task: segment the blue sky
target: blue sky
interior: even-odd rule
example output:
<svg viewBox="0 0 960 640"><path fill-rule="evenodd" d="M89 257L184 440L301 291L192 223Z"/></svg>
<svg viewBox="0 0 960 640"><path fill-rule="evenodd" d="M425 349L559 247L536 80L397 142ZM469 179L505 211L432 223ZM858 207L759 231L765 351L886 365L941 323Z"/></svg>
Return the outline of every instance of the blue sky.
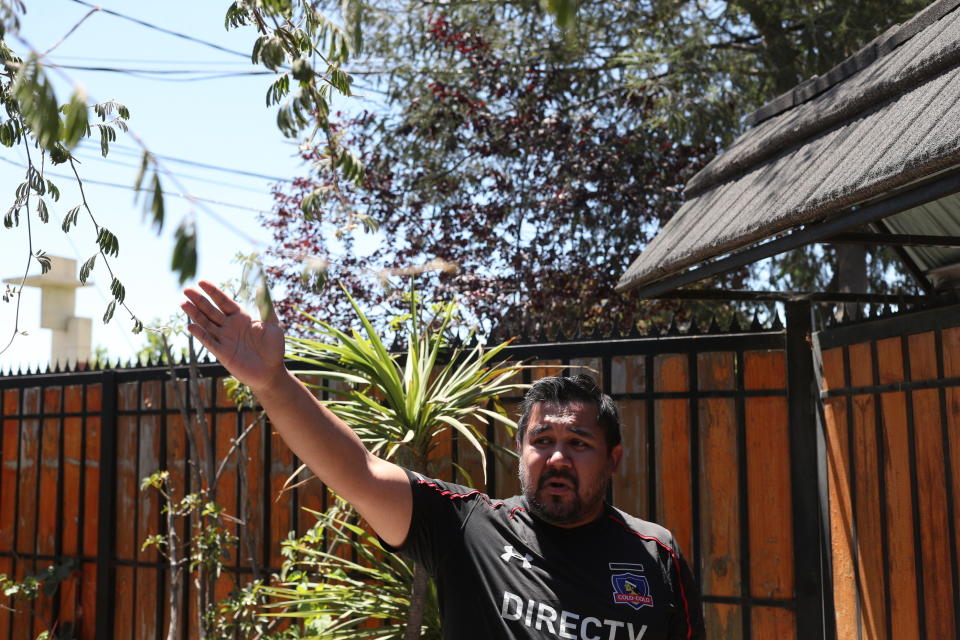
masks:
<svg viewBox="0 0 960 640"><path fill-rule="evenodd" d="M275 111L265 106L264 96L271 78L263 75L213 76L258 71L249 59L181 38L97 10L45 58L48 62L76 67L104 67L128 70L122 73L70 68L51 72L61 102L67 101L75 83L83 86L91 102L116 99L131 110L130 128L149 150L158 156L177 179L164 178L164 189L209 200L200 208L175 195L166 197L167 225L158 237L146 222L129 186L133 184L139 166L139 147L131 137L121 135L107 159L100 158L98 141L85 142L76 152L87 198L99 223L113 231L120 239L120 254L112 266L126 287L128 305L144 322L176 313L181 288L169 267L175 227L183 217L196 217L200 253L198 275L218 283L239 276L240 267L232 261L235 254L264 250L270 238L257 224L257 210L269 210L271 178L291 178L303 173L295 142L284 138L275 125ZM225 31L223 20L228 1L134 3L111 0L100 6L238 52L249 53L256 35L251 28ZM59 229L63 215L81 200L73 179L53 177L63 193L47 225L34 225L34 248L82 262L95 252L93 225L81 216L80 225L67 235ZM128 316L121 310L106 327L100 320L109 297L109 277L99 265L92 278L96 285L77 292L77 315L94 318L93 345L104 345L112 356L129 358L142 343L142 338L131 334ZM29 2L21 23L21 37L38 53L52 48L91 10L75 0L46 0L41 3ZM0 358L0 370L47 363L49 359L50 332L39 328L39 291L27 288L22 298L18 327L30 335L17 337L12 347ZM11 230L0 228L0 277L22 276L27 256L26 225ZM24 150L0 148L0 194L5 212L23 175ZM0 349L13 330L14 306L9 303L0 306ZM19 55L26 55L28 45L14 38L7 38ZM149 70L200 71L205 73L145 73ZM208 169L181 161L220 167L228 171Z"/></svg>

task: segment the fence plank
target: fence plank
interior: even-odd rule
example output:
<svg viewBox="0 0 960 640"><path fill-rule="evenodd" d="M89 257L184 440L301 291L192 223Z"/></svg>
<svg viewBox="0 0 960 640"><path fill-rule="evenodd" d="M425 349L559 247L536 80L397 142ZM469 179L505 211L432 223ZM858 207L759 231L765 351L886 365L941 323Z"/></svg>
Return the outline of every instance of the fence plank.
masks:
<svg viewBox="0 0 960 640"><path fill-rule="evenodd" d="M853 526L852 497L850 491L850 463L849 440L847 434L847 399L842 397L829 399L824 406L826 434L828 484L835 619L838 640L853 640L857 638L857 597L853 559Z"/></svg>
<svg viewBox="0 0 960 640"><path fill-rule="evenodd" d="M756 640L767 640L771 639L782 640L790 640L796 638L796 617L793 611L776 607L753 607L751 617L751 637Z"/></svg>
<svg viewBox="0 0 960 640"><path fill-rule="evenodd" d="M630 356L614 356L611 360L611 394L615 396L621 394L645 392L646 386L646 375L645 357L641 355L632 355Z"/></svg>
<svg viewBox="0 0 960 640"><path fill-rule="evenodd" d="M38 514L37 519L37 552L44 555L54 555L56 551L56 543L58 519L58 483L60 448L60 420L49 418L42 420L40 474L37 501Z"/></svg>
<svg viewBox="0 0 960 640"><path fill-rule="evenodd" d="M951 572L945 569L951 566L951 561L947 503L941 422L938 392L934 390L913 391L913 419L916 455L917 493L919 506L926 630L927 636L931 638L954 638L956 633L953 611L953 589ZM911 365L913 361L914 349L911 349Z"/></svg>
<svg viewBox="0 0 960 640"><path fill-rule="evenodd" d="M783 390L786 386L786 357L784 351L765 350L767 351L749 351L745 353L744 362L744 382L746 390Z"/></svg>
<svg viewBox="0 0 960 640"><path fill-rule="evenodd" d="M656 430L655 444L656 458L658 462L656 484L657 506L657 521L671 530L692 565L699 561L699 550L693 548L693 512L691 478L691 457L690 453L691 437L690 403L686 398L660 399L655 401ZM664 392L681 392L689 390L688 358L682 353L655 357L656 390Z"/></svg>
<svg viewBox="0 0 960 640"><path fill-rule="evenodd" d="M130 566L117 566L116 571L116 582L113 614L114 624L114 640L138 640L134 634L134 597L135 593L134 586L134 568Z"/></svg>
<svg viewBox="0 0 960 640"><path fill-rule="evenodd" d="M83 426L81 417L68 417L64 419L63 433L63 497L61 507L63 532L62 545L62 551L64 555L75 556L80 554L81 497L80 493L81 467L83 436Z"/></svg>
<svg viewBox="0 0 960 640"><path fill-rule="evenodd" d="M854 445L853 458L854 463L857 549L857 569L861 586L860 603L860 614L864 637L882 639L887 638L885 583L887 578L883 566L883 545L881 512L883 501L880 491L879 466L879 453L877 441L875 400L873 395L860 395L852 397ZM855 376L851 376L856 386L866 386ZM853 360L859 363L869 363L869 351L866 360ZM855 358L863 358L865 354L858 354Z"/></svg>
<svg viewBox="0 0 960 640"><path fill-rule="evenodd" d="M738 640L743 638L743 626L740 606L734 605L711 603L704 603L704 621L708 636L712 640Z"/></svg>
<svg viewBox="0 0 960 640"><path fill-rule="evenodd" d="M736 413L734 400L730 398L708 398L700 401L699 434L701 444L700 457L700 519L702 530L702 590L704 594L727 596L741 595L740 549L741 526L739 520L740 511Z"/></svg>
<svg viewBox="0 0 960 640"><path fill-rule="evenodd" d="M888 564L891 577L899 577L896 588L890 589L891 629L893 638L919 638L919 627L916 582L913 578L916 574L911 487L911 476L905 395L901 392L880 394L885 439L884 450L887 454L884 474L887 494L886 498L889 550ZM882 368L886 356L881 352L878 360ZM888 371L896 371L895 366L889 365Z"/></svg>
<svg viewBox="0 0 960 640"><path fill-rule="evenodd" d="M277 433L273 433L272 437L271 446L273 452L271 470L271 494L274 498L271 504L269 528L270 560L270 566L275 569L279 569L283 560L281 553L280 543L294 527L292 516L292 492L282 490L285 482L295 469L293 454Z"/></svg>
<svg viewBox="0 0 960 640"><path fill-rule="evenodd" d="M647 400L621 400L619 404L622 427L622 437L623 455L618 473L614 476L612 484L615 505L625 511L644 518L654 518L649 512L648 497L648 480L649 476L646 412Z"/></svg>
<svg viewBox="0 0 960 640"><path fill-rule="evenodd" d="M747 458L748 529L750 533L750 576L751 596L789 599L794 592L793 539L789 453L788 412L786 397L747 397L745 401L745 419Z"/></svg>
<svg viewBox="0 0 960 640"><path fill-rule="evenodd" d="M2 447L2 467L0 467L0 551L13 551L17 517L16 508L17 486L17 469L20 425L18 421L13 419L3 420Z"/></svg>

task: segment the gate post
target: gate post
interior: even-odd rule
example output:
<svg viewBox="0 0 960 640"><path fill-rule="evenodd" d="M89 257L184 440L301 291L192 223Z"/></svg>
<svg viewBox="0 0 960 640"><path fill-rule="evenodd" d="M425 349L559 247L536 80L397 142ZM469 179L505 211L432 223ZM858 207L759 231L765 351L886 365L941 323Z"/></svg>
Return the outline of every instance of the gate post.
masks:
<svg viewBox="0 0 960 640"><path fill-rule="evenodd" d="M96 640L113 640L114 633L115 571L114 563L116 528L116 507L117 433L117 378L115 370L103 371L101 399L101 431L98 519L97 542L96 610L95 635Z"/></svg>
<svg viewBox="0 0 960 640"><path fill-rule="evenodd" d="M786 351L791 473L791 485L793 508L793 530L797 628L797 638L804 640L825 640L827 634L823 590L824 586L821 561L820 494L818 478L820 465L817 434L817 392L813 362L811 305L809 301L786 302Z"/></svg>

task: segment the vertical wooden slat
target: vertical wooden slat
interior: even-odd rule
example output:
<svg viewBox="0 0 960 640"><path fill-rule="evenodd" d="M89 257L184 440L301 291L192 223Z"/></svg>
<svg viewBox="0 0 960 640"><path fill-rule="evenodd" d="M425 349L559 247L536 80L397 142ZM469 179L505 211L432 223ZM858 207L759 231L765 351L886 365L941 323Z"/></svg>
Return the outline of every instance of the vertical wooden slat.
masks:
<svg viewBox="0 0 960 640"><path fill-rule="evenodd" d="M619 469L612 482L614 503L620 509L643 518L653 519L653 515L649 513L648 496L648 451L646 417L646 409L647 401L630 399L618 401L621 421L623 454Z"/></svg>
<svg viewBox="0 0 960 640"><path fill-rule="evenodd" d="M737 428L734 400L726 398L712 398L700 400L700 434L701 446L700 469L700 515L703 534L701 587L704 594L735 597L741 595L740 570L740 539L738 475Z"/></svg>
<svg viewBox="0 0 960 640"><path fill-rule="evenodd" d="M741 611L741 607L736 605L722 604L706 602L704 606L704 621L708 636L712 640L743 640L743 625Z"/></svg>
<svg viewBox="0 0 960 640"><path fill-rule="evenodd" d="M271 443L272 455L271 478L271 495L273 499L271 506L271 516L269 525L270 539L270 566L275 569L279 569L283 560L281 553L280 543L293 528L292 511L292 492L282 490L285 482L295 469L293 454L277 433L273 433Z"/></svg>
<svg viewBox="0 0 960 640"><path fill-rule="evenodd" d="M79 622L80 638L84 640L95 638L96 620L96 597L97 571L96 564L92 562L84 562L81 568L81 582Z"/></svg>
<svg viewBox="0 0 960 640"><path fill-rule="evenodd" d="M886 518L888 529L888 565L891 578L902 576L890 590L891 637L895 638L919 637L918 597L915 577L917 569L916 565L911 488L910 446L907 422L905 393L882 393L880 402L884 443L883 449L886 453L884 473L886 490ZM905 381L901 341L899 337L877 341L877 363L879 384L884 385Z"/></svg>
<svg viewBox="0 0 960 640"><path fill-rule="evenodd" d="M0 551L8 552L13 550L14 540L14 533L16 526L17 467L20 436L20 422L16 419L4 419L2 435L2 457L0 469ZM3 407L4 415L13 415L18 409L19 396L16 390L4 390ZM0 633L4 629L0 627Z"/></svg>
<svg viewBox="0 0 960 640"><path fill-rule="evenodd" d="M945 392L947 435L947 455L951 464L951 476L948 480L950 494L953 500L953 511L955 539L955 557L960 558L960 387L948 387ZM942 331L942 341L943 373L946 378L960 377L960 327ZM960 610L955 615L955 624L959 624Z"/></svg>
<svg viewBox="0 0 960 640"><path fill-rule="evenodd" d="M265 530L263 513L264 503L264 441L269 437L271 426L266 422L252 430L245 440L247 455L240 466L241 470L246 476L246 495L242 496L249 510L246 524L241 530L239 544L242 568L256 566L263 569L265 561L263 554L263 537Z"/></svg>
<svg viewBox="0 0 960 640"><path fill-rule="evenodd" d="M857 636L857 598L853 556L853 526L852 497L850 493L850 464L849 441L847 434L847 401L845 397L827 399L824 407L826 428L827 466L830 514L831 548L835 615L838 640L855 640Z"/></svg>
<svg viewBox="0 0 960 640"><path fill-rule="evenodd" d="M134 595L134 567L121 565L116 568L115 606L113 610L106 615L113 615L114 621L114 640L136 640L134 633L133 617Z"/></svg>
<svg viewBox="0 0 960 640"><path fill-rule="evenodd" d="M642 393L646 386L645 373L646 369L644 355L631 355L629 356L615 356L611 358L611 394L615 395L631 393Z"/></svg>
<svg viewBox="0 0 960 640"><path fill-rule="evenodd" d="M937 638L952 638L956 635L954 615L948 614L953 608L954 597L951 572L943 568L951 566L949 531L944 456L938 391L934 389L913 391L913 416L920 523L926 628L927 636ZM937 379L935 337L931 332L909 336L911 379L915 381Z"/></svg>
<svg viewBox="0 0 960 640"><path fill-rule="evenodd" d="M880 492L879 471L879 449L876 437L876 408L873 394L852 397L852 420L854 433L853 468L855 476L855 504L857 547L857 567L860 589L860 614L864 638L886 639L887 635L886 618L886 575L884 571L882 519L881 515L884 499ZM858 360L858 369L865 368L869 360L869 352L864 360ZM864 386L853 376L854 386ZM863 354L856 354L851 350L852 357L861 358Z"/></svg>
<svg viewBox="0 0 960 640"><path fill-rule="evenodd" d="M775 607L753 607L751 618L751 635L754 640L791 640L796 638L796 616L791 610Z"/></svg>
<svg viewBox="0 0 960 640"><path fill-rule="evenodd" d="M789 441L786 399L779 397L749 397L745 403L745 417L747 452L748 510L750 541L750 574L751 596L766 598L791 598L794 590L793 537L790 480L790 466L788 461Z"/></svg>
<svg viewBox="0 0 960 640"><path fill-rule="evenodd" d="M42 437L38 497L37 552L43 555L54 555L56 551L56 541L59 511L58 506L60 451L60 434L61 422L59 418L43 418L41 433ZM42 393L44 415L60 412L60 387L46 387Z"/></svg>
<svg viewBox="0 0 960 640"><path fill-rule="evenodd" d="M704 594L734 597L740 596L742 591L740 568L741 563L740 538L743 533L739 520L740 509L736 403L733 398L704 398L699 401L700 470L700 519L702 530L702 568L701 589ZM713 352L697 354L698 388L704 392L733 390L736 384L735 365L735 354L731 352ZM731 618L740 622L740 615Z"/></svg>
<svg viewBox="0 0 960 640"><path fill-rule="evenodd" d="M21 428L19 488L19 512L17 516L17 553L31 556L35 551L37 531L36 526L36 507L38 499L37 475L40 440L40 421L36 418L22 419ZM24 414L36 415L39 411L39 389L32 388L24 390ZM29 571L35 570L32 562Z"/></svg>
<svg viewBox="0 0 960 640"><path fill-rule="evenodd" d="M136 571L136 587L137 591L134 627L135 638L151 637L157 633L157 600L164 595L159 593L159 570L153 567L141 566ZM143 542L148 536L160 533L160 523L161 495L155 490L149 488L138 492L139 503L135 542L138 561L151 564L162 559L153 546L141 551ZM160 454L161 440L160 415L148 413L139 417L139 461L136 475L138 488L143 478L150 476L161 468ZM162 387L159 381L145 381L140 388L140 404L143 410L152 411L160 407Z"/></svg>
<svg viewBox="0 0 960 640"><path fill-rule="evenodd" d="M602 361L600 357L582 357L580 358L571 358L569 362L570 364L570 371L569 375L587 375L591 377L601 389L604 388L604 383Z"/></svg>
<svg viewBox="0 0 960 640"><path fill-rule="evenodd" d="M697 556L698 550L693 548L693 517L690 446L691 442L690 405L686 398L669 398L655 400L656 430L655 447L658 464L657 475L657 521L671 530L692 565L700 560ZM688 357L682 354L672 354L655 357L655 392L689 392Z"/></svg>
<svg viewBox="0 0 960 640"><path fill-rule="evenodd" d="M59 500L60 432L61 422L59 418L44 417L41 424L41 449L39 462L40 468L38 489L36 550L38 554L47 556L56 555L57 533L59 517ZM45 416L61 412L61 387L52 386L44 388L41 394L42 402L42 412ZM38 621L51 621L55 619L54 598L42 592L34 603L34 611ZM36 563L36 569L40 570L55 564L54 560L44 559Z"/></svg>

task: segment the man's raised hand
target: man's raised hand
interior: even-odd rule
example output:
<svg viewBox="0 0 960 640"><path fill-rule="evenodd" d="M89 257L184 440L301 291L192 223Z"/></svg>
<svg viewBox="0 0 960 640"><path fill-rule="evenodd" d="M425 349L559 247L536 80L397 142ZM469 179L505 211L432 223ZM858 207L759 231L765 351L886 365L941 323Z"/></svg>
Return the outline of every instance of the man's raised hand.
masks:
<svg viewBox="0 0 960 640"><path fill-rule="evenodd" d="M232 375L255 390L266 385L283 373L284 337L276 315L271 308L269 317L256 321L219 288L206 281L199 281L199 286L203 292L190 288L184 291L188 300L180 305L191 321L187 328L220 362Z"/></svg>

